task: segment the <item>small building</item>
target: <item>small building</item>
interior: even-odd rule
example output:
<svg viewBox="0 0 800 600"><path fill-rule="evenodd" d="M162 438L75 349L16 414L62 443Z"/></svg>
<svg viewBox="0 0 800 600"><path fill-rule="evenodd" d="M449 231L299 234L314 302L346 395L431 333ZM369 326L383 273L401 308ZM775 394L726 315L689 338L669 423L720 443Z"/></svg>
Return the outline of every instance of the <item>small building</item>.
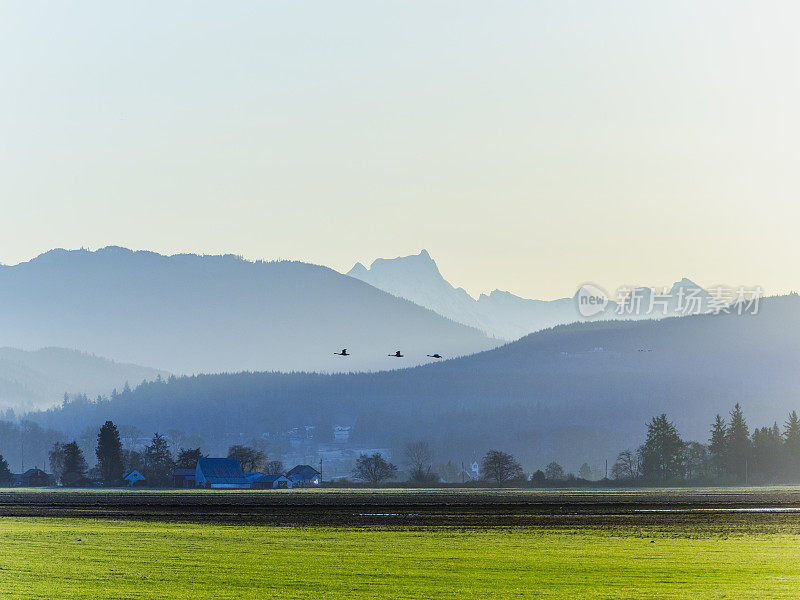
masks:
<svg viewBox="0 0 800 600"><path fill-rule="evenodd" d="M21 477L21 485L24 487L44 487L53 485L53 477L42 470L37 468L33 468L24 472Z"/></svg>
<svg viewBox="0 0 800 600"><path fill-rule="evenodd" d="M333 430L334 440L337 442L344 443L348 441L350 436L351 426L347 426L337 425L339 426L334 426Z"/></svg>
<svg viewBox="0 0 800 600"><path fill-rule="evenodd" d="M253 482L260 478L264 476L265 474L261 472L248 472L244 474L246 480L252 485Z"/></svg>
<svg viewBox="0 0 800 600"><path fill-rule="evenodd" d="M321 473L309 465L297 465L288 472L286 476L293 484L296 487L316 487L320 485L321 481Z"/></svg>
<svg viewBox="0 0 800 600"><path fill-rule="evenodd" d="M262 475L251 483L252 489L291 489L293 486L293 482L288 478L279 474L265 474L267 475Z"/></svg>
<svg viewBox="0 0 800 600"><path fill-rule="evenodd" d="M145 481L144 475L137 470L132 470L123 474L123 480L126 481L128 486L132 487Z"/></svg>
<svg viewBox="0 0 800 600"><path fill-rule="evenodd" d="M50 486L55 484L55 478L38 468L32 468L20 474L12 474L10 480L5 484L17 487L43 487Z"/></svg>
<svg viewBox="0 0 800 600"><path fill-rule="evenodd" d="M189 469L185 468L176 468L173 473L173 486L176 488L194 488L195 484L196 468Z"/></svg>
<svg viewBox="0 0 800 600"><path fill-rule="evenodd" d="M250 489L250 484L245 477L238 459L234 458L202 458L198 461L195 473L195 485L198 487L203 487L211 489Z"/></svg>

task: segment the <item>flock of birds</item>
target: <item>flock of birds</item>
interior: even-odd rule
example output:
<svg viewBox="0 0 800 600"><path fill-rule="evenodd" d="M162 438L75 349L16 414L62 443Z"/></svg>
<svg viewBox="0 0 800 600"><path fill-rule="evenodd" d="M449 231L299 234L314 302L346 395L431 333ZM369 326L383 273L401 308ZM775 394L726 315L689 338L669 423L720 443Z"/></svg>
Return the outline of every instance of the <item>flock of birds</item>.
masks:
<svg viewBox="0 0 800 600"><path fill-rule="evenodd" d="M387 356L395 358L403 358L404 356L399 349L395 353L387 355ZM334 355L341 356L351 356L351 354L347 352L346 348L339 352L335 352ZM444 358L438 352L433 354L425 355L432 358L439 359Z"/></svg>

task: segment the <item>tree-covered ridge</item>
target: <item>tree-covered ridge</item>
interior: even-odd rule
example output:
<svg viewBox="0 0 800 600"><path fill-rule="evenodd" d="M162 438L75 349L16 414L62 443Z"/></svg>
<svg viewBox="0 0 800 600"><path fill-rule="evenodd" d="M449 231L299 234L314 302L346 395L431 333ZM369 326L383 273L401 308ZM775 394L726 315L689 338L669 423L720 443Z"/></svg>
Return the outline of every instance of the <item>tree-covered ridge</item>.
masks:
<svg viewBox="0 0 800 600"><path fill-rule="evenodd" d="M653 321L587 323L553 328L486 352L409 369L370 373L326 374L257 372L176 377L145 383L96 401L74 396L62 407L28 415L40 427L63 431L68 437L81 436L87 427L98 428L107 420L145 432L176 430L202 439L209 451L222 452L240 440L266 435L279 442L291 428L314 426L318 443L332 441L334 425L350 425L350 442L364 446L402 448L408 439L428 440L435 452L456 461L476 459L493 447L513 453L526 468L556 460L573 470L586 461L595 467L616 456L620 449L640 444L642 424L661 412L671 415L680 431L689 439L706 439L709 415L728 413L731 403L740 402L758 420L770 424L797 408L795 400L800 384L800 373L795 367L800 358L800 302L795 295L765 300L759 316L703 316Z"/></svg>

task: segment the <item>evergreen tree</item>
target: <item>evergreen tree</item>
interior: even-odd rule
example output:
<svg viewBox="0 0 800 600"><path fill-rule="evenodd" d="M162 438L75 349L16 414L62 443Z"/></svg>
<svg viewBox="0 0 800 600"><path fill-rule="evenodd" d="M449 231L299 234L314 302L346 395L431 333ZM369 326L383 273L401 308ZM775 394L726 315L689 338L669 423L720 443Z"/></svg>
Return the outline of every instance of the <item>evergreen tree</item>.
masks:
<svg viewBox="0 0 800 600"><path fill-rule="evenodd" d="M98 462L98 468L104 485L109 486L121 484L123 473L123 468L122 447L118 430L112 421L106 421L99 431L97 438L96 455Z"/></svg>
<svg viewBox="0 0 800 600"><path fill-rule="evenodd" d="M792 411L789 415L784 427L783 437L785 444L784 448L785 464L785 475L790 481L795 482L800 481L800 419L796 411Z"/></svg>
<svg viewBox="0 0 800 600"><path fill-rule="evenodd" d="M134 470L144 473L145 469L144 458L141 452L133 450L123 450L122 454L124 469L123 468L124 473Z"/></svg>
<svg viewBox="0 0 800 600"><path fill-rule="evenodd" d="M686 479L690 481L695 480L702 480L708 477L710 470L710 456L708 446L697 442L686 442L683 454L683 465Z"/></svg>
<svg viewBox="0 0 800 600"><path fill-rule="evenodd" d="M7 462L1 454L0 456L0 485L9 485L12 480L12 474L10 470Z"/></svg>
<svg viewBox="0 0 800 600"><path fill-rule="evenodd" d="M725 469L726 437L727 439L727 425L724 418L717 414L714 422L711 427L711 435L708 448L710 455L710 466L713 473L718 477L724 473Z"/></svg>
<svg viewBox="0 0 800 600"><path fill-rule="evenodd" d="M82 451L75 440L71 442L63 445L64 461L63 473L61 477L62 484L67 487L77 487L85 484L87 466Z"/></svg>
<svg viewBox="0 0 800 600"><path fill-rule="evenodd" d="M192 469L195 468L200 458L204 458L200 448L199 447L194 449L188 449L180 448L176 462L176 468Z"/></svg>
<svg viewBox="0 0 800 600"><path fill-rule="evenodd" d="M172 484L173 478L174 461L168 444L165 438L156 432L150 445L145 446L144 458L145 474L148 485L155 487L167 487Z"/></svg>
<svg viewBox="0 0 800 600"><path fill-rule="evenodd" d="M711 454L722 459L725 453L727 428L725 420L717 413L714 424L712 424L710 443L708 449Z"/></svg>
<svg viewBox="0 0 800 600"><path fill-rule="evenodd" d="M749 470L751 480L761 483L773 483L781 478L783 442L776 422L772 427L764 427L754 430L752 437L752 465Z"/></svg>
<svg viewBox="0 0 800 600"><path fill-rule="evenodd" d="M684 445L673 423L668 420L665 413L657 417L654 417L648 426L648 432L646 442L640 449L642 474L647 479L664 482L682 476L682 457Z"/></svg>
<svg viewBox="0 0 800 600"><path fill-rule="evenodd" d="M544 472L539 469L533 473L530 480L532 485L535 487L543 487L546 483L546 476Z"/></svg>
<svg viewBox="0 0 800 600"><path fill-rule="evenodd" d="M726 447L725 462L728 472L741 481L747 480L749 463L752 457L752 446L748 427L740 406L737 402L731 414L730 424L726 432Z"/></svg>

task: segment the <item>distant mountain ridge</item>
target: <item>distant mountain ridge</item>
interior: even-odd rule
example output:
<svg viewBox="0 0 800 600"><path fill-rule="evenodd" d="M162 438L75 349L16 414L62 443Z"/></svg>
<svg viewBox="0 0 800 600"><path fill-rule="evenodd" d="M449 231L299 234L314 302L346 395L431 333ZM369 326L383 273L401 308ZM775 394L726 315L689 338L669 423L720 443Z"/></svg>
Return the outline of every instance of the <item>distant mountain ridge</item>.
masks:
<svg viewBox="0 0 800 600"><path fill-rule="evenodd" d="M424 248L419 254L388 259L378 258L368 268L359 262L346 274L396 296L409 300L455 321L478 329L493 337L506 340L515 340L533 332L564 324L587 320L578 313L575 297L547 301L522 298L507 291L495 290L488 294L481 294L476 300L462 288L457 288L444 279L431 255ZM697 308L688 314L701 314L709 307L709 293L684 277L672 286L670 293L672 299L666 303L666 315L661 304L655 304L657 310L651 314L627 314L623 311L618 312L619 305L612 298L602 313L595 316L591 320L651 318L682 315L677 303L679 290L698 289L699 293ZM650 288L635 288L630 299L631 306L637 303L647 308L653 293Z"/></svg>
<svg viewBox="0 0 800 600"><path fill-rule="evenodd" d="M757 315L720 314L637 321L602 321L558 326L478 354L397 371L337 375L250 373L197 376L143 386L109 403L71 406L31 417L45 427L64 428L71 434L109 419L150 431L174 428L206 439L208 446L221 451L238 436L279 439L282 431L312 425L322 440L335 424L352 424L351 442L367 447L390 446L400 452L408 441L428 440L435 449L437 460L471 460L496 447L516 454L527 469L539 468L556 459L571 471L584 462L600 467L622 450L641 444L650 417L666 412L686 439L705 441L716 412L725 415L740 401L751 428L784 421L789 411L800 409L800 296L765 298Z"/></svg>
<svg viewBox="0 0 800 600"><path fill-rule="evenodd" d="M425 355L436 352L449 356L469 354L498 345L483 333L322 266L298 262L250 262L235 256L163 255L111 246L96 251L56 249L15 266L0 266L0 345L22 348L59 347L72 348L124 362L157 365L174 373L256 370L297 371L339 371L389 369L430 361ZM401 361L386 357L399 348L407 356ZM351 357L336 357L332 353L348 347Z"/></svg>
<svg viewBox="0 0 800 600"><path fill-rule="evenodd" d="M60 402L65 393L79 393L88 395L92 399L98 395L108 396L115 387L121 392L126 383L135 386L146 380L154 380L159 377L169 377L168 372L132 364L119 363L78 351L61 348L44 348L34 351L27 351L5 347L0 349L0 410L13 409L16 413L49 407Z"/></svg>
<svg viewBox="0 0 800 600"><path fill-rule="evenodd" d="M377 288L399 297L404 298L457 322L481 329L480 321L475 318L474 304L475 300L462 288L456 288L443 278L436 263L424 248L419 254L391 259L376 259L368 269L358 262L346 275L362 280Z"/></svg>

